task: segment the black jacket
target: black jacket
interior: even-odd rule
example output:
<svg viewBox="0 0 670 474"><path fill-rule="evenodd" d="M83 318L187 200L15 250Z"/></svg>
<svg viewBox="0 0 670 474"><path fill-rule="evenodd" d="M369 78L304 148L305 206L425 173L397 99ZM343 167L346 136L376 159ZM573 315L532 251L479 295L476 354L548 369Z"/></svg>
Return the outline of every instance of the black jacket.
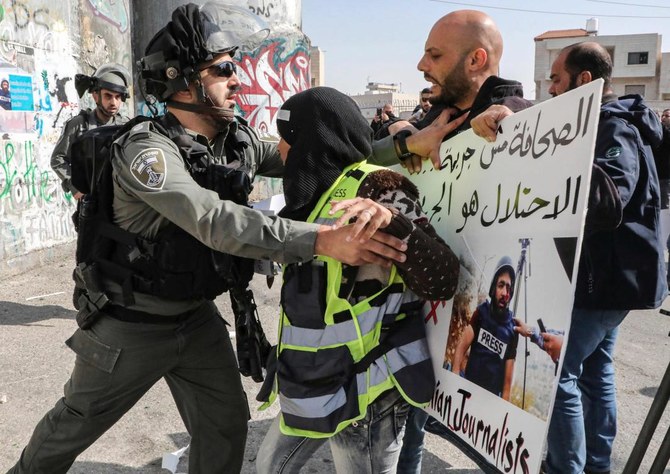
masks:
<svg viewBox="0 0 670 474"><path fill-rule="evenodd" d="M472 119L487 109L492 105L505 105L513 111L517 112L532 106L531 102L523 98L523 91L521 83L511 80L506 80L496 76L490 76L482 85L470 108L461 111L461 113L470 112L469 116L460 127L444 138L446 140L463 131L471 128L470 123ZM436 120L445 109L453 106L446 104L435 104L421 121L413 125L418 129L422 129L426 127ZM387 124L383 128L376 133L375 139L380 139L389 135ZM461 114L457 114L453 119Z"/></svg>
<svg viewBox="0 0 670 474"><path fill-rule="evenodd" d="M660 145L654 149L654 158L659 180L666 180L670 179L670 129L663 127L663 139Z"/></svg>
<svg viewBox="0 0 670 474"><path fill-rule="evenodd" d="M658 178L653 160L652 149L658 146L662 138L661 124L656 116L637 94L619 98L606 96L602 104L596 140L594 163L608 175L616 188L615 197L620 201L618 221L608 226L602 225L603 219L597 219L599 226L595 224L597 214L611 211L597 209L599 203L593 200L593 183L590 197L575 296L575 308L594 309L627 310L656 308L661 304L667 293L664 258L659 221L660 195Z"/></svg>

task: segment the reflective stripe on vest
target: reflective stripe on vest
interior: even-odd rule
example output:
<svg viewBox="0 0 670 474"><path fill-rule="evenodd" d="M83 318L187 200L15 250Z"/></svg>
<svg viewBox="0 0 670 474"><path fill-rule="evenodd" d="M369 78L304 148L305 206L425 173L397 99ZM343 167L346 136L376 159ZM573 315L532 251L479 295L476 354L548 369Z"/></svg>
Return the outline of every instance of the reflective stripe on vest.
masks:
<svg viewBox="0 0 670 474"><path fill-rule="evenodd" d="M362 313L357 316L358 324L358 328L353 320L331 325L322 330L288 326L282 329L281 340L282 344L287 346L316 348L342 344L355 340L359 337L359 330L362 338L374 330L379 322L379 313L387 314L387 308L398 308L403 298L403 294L390 294L387 299L381 307L374 307Z"/></svg>
<svg viewBox="0 0 670 474"><path fill-rule="evenodd" d="M393 266L388 280L381 290L354 305L339 296L342 279L342 264L328 257L318 257L311 262L287 268L284 274L284 288L289 290L287 295L282 294L282 308L278 348L276 383L268 405L279 395L282 413L280 427L283 434L316 438L330 437L365 416L368 405L384 392L395 386L409 403L420 406L429 401L433 393L434 379L426 341L423 320L418 313L420 299L408 289ZM367 174L380 168L363 162L349 167L321 198L307 221L330 225L342 215L330 216L328 203L334 198L345 199L356 197L360 184ZM355 365L379 345L383 326L393 327L401 319L409 330L384 331L384 336L392 348L377 358L368 367ZM408 308L417 313L409 320L404 312Z"/></svg>

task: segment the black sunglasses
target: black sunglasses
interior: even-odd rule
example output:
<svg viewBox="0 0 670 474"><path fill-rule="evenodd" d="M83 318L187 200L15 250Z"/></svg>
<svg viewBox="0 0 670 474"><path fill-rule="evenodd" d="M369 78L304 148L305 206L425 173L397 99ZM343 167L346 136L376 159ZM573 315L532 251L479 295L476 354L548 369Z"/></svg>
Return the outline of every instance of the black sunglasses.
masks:
<svg viewBox="0 0 670 474"><path fill-rule="evenodd" d="M219 77L230 78L234 74L236 74L237 70L235 63L231 61L223 61L223 62L207 67L201 70L210 69L215 70L215 75Z"/></svg>

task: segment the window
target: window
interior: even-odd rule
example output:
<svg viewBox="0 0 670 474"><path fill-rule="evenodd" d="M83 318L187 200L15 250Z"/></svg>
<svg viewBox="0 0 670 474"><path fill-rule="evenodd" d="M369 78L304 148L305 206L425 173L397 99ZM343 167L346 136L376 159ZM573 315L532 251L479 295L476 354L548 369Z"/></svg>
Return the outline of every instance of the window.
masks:
<svg viewBox="0 0 670 474"><path fill-rule="evenodd" d="M631 65L648 64L648 52L632 52L628 53L628 64Z"/></svg>
<svg viewBox="0 0 670 474"><path fill-rule="evenodd" d="M626 95L633 94L637 94L641 96L645 96L645 86L643 85L626 85L625 88L625 93Z"/></svg>

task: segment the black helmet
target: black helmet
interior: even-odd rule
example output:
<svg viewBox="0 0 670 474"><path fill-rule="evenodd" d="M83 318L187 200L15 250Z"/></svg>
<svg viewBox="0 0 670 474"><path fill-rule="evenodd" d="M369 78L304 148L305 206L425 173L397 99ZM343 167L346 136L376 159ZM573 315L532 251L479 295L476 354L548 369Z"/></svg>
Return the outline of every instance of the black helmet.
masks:
<svg viewBox="0 0 670 474"><path fill-rule="evenodd" d="M503 256L499 261L496 267L491 283L489 291L489 296L492 301L495 297L495 293L496 283L498 278L501 273L506 272L510 274L511 281L511 285L510 298L513 296L515 284L516 272L512 262L511 258L507 256Z"/></svg>
<svg viewBox="0 0 670 474"><path fill-rule="evenodd" d="M214 59L217 55L227 53L233 56L237 50L254 51L269 34L269 29L264 21L245 8L216 2L208 2L201 6L190 4L178 7L172 14L172 20L151 39L145 51L145 55L138 63L141 80L141 86L145 95L152 95L163 102L174 93L188 88L189 83L195 81L199 76L198 65Z"/></svg>
<svg viewBox="0 0 670 474"><path fill-rule="evenodd" d="M88 76L81 74L75 74L75 86L80 98L86 91L95 92L101 89L106 89L115 92L120 93L124 102L129 96L128 88L131 81L129 72L125 67L117 63L108 63L98 67L92 76Z"/></svg>

